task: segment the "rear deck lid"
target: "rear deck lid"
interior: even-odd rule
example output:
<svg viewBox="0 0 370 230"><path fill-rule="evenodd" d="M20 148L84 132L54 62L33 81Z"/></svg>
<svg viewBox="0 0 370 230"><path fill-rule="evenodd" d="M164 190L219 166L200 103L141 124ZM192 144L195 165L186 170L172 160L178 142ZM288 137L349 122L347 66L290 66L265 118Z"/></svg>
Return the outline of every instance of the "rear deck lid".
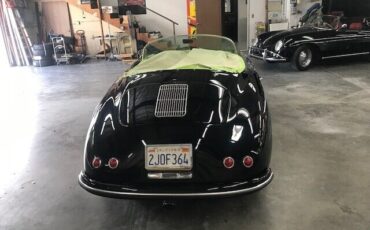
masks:
<svg viewBox="0 0 370 230"><path fill-rule="evenodd" d="M120 109L120 120L123 125L134 125L172 122L176 123L223 123L228 114L230 99L230 95L227 89L219 85L207 83L193 82L188 83L180 82L162 84L156 83L141 85L128 89L123 96Z"/></svg>

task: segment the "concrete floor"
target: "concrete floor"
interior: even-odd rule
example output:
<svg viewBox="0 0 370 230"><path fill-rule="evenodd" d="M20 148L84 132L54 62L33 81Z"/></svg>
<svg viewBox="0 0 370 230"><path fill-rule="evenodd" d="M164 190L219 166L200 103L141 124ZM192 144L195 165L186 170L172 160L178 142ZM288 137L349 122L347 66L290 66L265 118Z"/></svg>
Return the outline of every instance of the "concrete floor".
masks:
<svg viewBox="0 0 370 230"><path fill-rule="evenodd" d="M80 188L77 183L77 176L82 167L82 155L85 135L94 108L113 81L126 68L118 63L101 62L82 65L40 68L20 68L2 72L0 79L1 128L0 139L0 229L49 229L190 229L348 229L370 230L370 64L362 59L354 61L345 60L329 62L306 72L295 72L287 65L269 65L258 62L256 67L264 78L263 82L267 93L273 120L273 135L274 139L272 166L276 176L272 184L262 191L247 196L217 200L207 200L179 202L173 207L162 207L159 201L116 200L91 195Z"/></svg>

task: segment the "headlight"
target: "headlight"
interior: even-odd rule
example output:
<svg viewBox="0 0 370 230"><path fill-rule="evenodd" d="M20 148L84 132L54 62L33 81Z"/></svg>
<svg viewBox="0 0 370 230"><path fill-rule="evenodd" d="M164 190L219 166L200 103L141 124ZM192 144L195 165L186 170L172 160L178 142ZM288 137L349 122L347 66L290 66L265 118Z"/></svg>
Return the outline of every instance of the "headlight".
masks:
<svg viewBox="0 0 370 230"><path fill-rule="evenodd" d="M281 40L280 40L276 43L275 47L275 51L277 52L281 50L279 49L281 49L283 45L283 41Z"/></svg>
<svg viewBox="0 0 370 230"><path fill-rule="evenodd" d="M259 41L259 39L257 37L253 43L253 46L257 46L257 45Z"/></svg>

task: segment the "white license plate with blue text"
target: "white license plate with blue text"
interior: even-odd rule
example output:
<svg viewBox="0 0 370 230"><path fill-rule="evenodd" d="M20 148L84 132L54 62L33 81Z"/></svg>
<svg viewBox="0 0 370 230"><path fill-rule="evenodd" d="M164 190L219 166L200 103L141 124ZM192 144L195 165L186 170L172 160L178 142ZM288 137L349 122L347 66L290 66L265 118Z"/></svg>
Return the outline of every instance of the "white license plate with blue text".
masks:
<svg viewBox="0 0 370 230"><path fill-rule="evenodd" d="M178 144L174 145L150 145L146 146L145 151L145 166L146 170L151 171L188 171L192 169L192 155L193 153L191 144Z"/></svg>

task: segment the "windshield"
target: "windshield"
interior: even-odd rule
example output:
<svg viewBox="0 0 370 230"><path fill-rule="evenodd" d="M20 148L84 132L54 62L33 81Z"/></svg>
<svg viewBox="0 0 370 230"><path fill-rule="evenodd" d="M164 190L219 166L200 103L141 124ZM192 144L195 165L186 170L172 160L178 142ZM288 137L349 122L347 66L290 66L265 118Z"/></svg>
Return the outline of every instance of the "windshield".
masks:
<svg viewBox="0 0 370 230"><path fill-rule="evenodd" d="M224 51L232 53L237 55L237 50L235 45L233 41L225 37L218 36L214 35L197 35L189 36L185 35L183 36L179 36L159 39L148 44L144 47L142 54L142 60L146 59L156 54L158 54L164 51L175 50L191 50L195 48L199 48L209 50Z"/></svg>
<svg viewBox="0 0 370 230"><path fill-rule="evenodd" d="M314 27L326 29L337 29L340 23L340 17L332 15L323 15L323 14L320 9L319 11L317 11L310 16L304 26L307 27Z"/></svg>

